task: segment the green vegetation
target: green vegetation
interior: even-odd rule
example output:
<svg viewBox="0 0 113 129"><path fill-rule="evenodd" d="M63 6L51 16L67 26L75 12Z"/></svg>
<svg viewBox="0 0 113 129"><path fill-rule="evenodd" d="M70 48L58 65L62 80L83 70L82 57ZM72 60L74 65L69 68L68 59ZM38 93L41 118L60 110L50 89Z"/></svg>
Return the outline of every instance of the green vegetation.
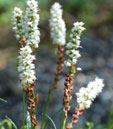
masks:
<svg viewBox="0 0 113 129"><path fill-rule="evenodd" d="M108 19L113 19L113 16L111 15L113 6L113 1L111 0L93 0L69 0L62 2L64 1L59 0L60 3L64 5L63 6L66 12L71 13L75 18L75 16L81 20L87 23L87 25L91 25L95 23L97 19L97 16L101 14L98 13L105 13L105 20ZM27 0L0 0L0 24L7 24L11 22L11 17L13 8L16 6L21 8L25 8L25 1ZM42 7L43 11L40 12L42 16L48 14L49 9L50 5L53 1L51 0L38 0L39 2L40 10ZM100 17L102 17L101 15ZM103 18L102 19L103 21Z"/></svg>
<svg viewBox="0 0 113 129"><path fill-rule="evenodd" d="M0 0L0 24L7 24L11 21L12 11L15 6L19 6L18 7L24 8L25 3L24 5L25 1L26 0Z"/></svg>

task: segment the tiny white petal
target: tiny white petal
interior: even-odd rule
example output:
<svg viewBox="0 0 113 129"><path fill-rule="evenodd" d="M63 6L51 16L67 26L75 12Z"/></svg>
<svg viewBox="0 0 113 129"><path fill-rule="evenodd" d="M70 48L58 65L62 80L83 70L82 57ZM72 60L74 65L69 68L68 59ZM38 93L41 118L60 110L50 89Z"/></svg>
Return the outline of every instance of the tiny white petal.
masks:
<svg viewBox="0 0 113 129"><path fill-rule="evenodd" d="M78 71L82 71L82 68L78 67L77 70Z"/></svg>

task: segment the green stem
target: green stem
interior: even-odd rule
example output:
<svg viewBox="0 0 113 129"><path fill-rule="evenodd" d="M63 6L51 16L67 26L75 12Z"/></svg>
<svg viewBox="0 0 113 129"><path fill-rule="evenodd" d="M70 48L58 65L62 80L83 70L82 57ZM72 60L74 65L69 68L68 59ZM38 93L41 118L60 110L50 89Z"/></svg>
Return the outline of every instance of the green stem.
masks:
<svg viewBox="0 0 113 129"><path fill-rule="evenodd" d="M35 101L36 96L35 95L34 89L33 91L33 98ZM35 104L35 113L36 115L37 106L36 101Z"/></svg>
<svg viewBox="0 0 113 129"><path fill-rule="evenodd" d="M63 124L63 129L65 129L66 122L66 118L65 117Z"/></svg>
<svg viewBox="0 0 113 129"><path fill-rule="evenodd" d="M23 89L23 122L22 120L23 124L23 129L24 129L25 121L25 91Z"/></svg>
<svg viewBox="0 0 113 129"><path fill-rule="evenodd" d="M35 102L35 115L37 111L37 104Z"/></svg>
<svg viewBox="0 0 113 129"><path fill-rule="evenodd" d="M62 129L64 118L64 112L63 112L60 125L60 129Z"/></svg>
<svg viewBox="0 0 113 129"><path fill-rule="evenodd" d="M48 95L45 107L44 112L44 114L47 114L48 107L49 105L50 99L52 92L54 89L55 88L51 88L49 92L48 91ZM46 115L43 115L41 124L41 128L39 129L43 129L44 128L45 116Z"/></svg>
<svg viewBox="0 0 113 129"><path fill-rule="evenodd" d="M72 123L71 121L69 129L71 129L73 124Z"/></svg>

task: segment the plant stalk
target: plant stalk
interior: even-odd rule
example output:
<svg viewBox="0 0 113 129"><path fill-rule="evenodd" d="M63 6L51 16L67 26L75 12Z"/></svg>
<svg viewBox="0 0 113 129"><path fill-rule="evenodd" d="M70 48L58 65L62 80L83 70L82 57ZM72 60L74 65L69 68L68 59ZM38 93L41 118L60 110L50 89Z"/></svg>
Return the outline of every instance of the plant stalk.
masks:
<svg viewBox="0 0 113 129"><path fill-rule="evenodd" d="M22 121L23 125L23 129L24 129L25 121L25 91L23 89L23 120Z"/></svg>
<svg viewBox="0 0 113 129"><path fill-rule="evenodd" d="M66 121L66 117L63 122L63 129L65 129Z"/></svg>
<svg viewBox="0 0 113 129"><path fill-rule="evenodd" d="M47 114L48 107L49 105L50 99L52 92L54 89L55 88L51 88L48 93L48 95L45 107L44 112L44 114ZM39 129L44 129L44 128L45 124L44 126L45 119L45 115L43 115L41 124L41 128Z"/></svg>
<svg viewBox="0 0 113 129"><path fill-rule="evenodd" d="M62 129L64 118L64 112L63 112L60 125L60 129Z"/></svg>

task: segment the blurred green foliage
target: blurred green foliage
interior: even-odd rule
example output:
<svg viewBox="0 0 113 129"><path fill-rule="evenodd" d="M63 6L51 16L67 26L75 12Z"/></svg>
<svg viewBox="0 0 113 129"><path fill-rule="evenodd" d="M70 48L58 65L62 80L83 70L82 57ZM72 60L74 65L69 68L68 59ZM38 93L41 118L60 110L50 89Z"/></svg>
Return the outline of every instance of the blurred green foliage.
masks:
<svg viewBox="0 0 113 129"><path fill-rule="evenodd" d="M105 20L107 21L109 18L113 20L113 16L111 15L113 10L113 1L111 0L67 0L67 1L65 5L65 10L66 10L76 17L80 20L84 21L88 26L93 24L97 23L98 19L101 23L102 22Z"/></svg>
<svg viewBox="0 0 113 129"><path fill-rule="evenodd" d="M12 12L14 8L14 7L18 7L22 9L24 9L26 5L26 0L0 0L0 24L5 24L5 25L9 23L11 23ZM41 7L41 8L46 9L47 9L47 8L49 5L49 1L47 0L48 1L44 0L38 0L39 4ZM41 13L43 12L42 10Z"/></svg>
<svg viewBox="0 0 113 129"><path fill-rule="evenodd" d="M6 115L6 119L2 121L0 121L0 129L6 129L6 127L9 129L18 129L15 123L7 116ZM26 120L26 125L23 127L22 125L21 129L31 129L31 125L30 116L28 112L27 111Z"/></svg>
<svg viewBox="0 0 113 129"><path fill-rule="evenodd" d="M88 24L92 22L94 19L94 15L97 8L97 6L95 2L96 1L90 0L69 0L66 5L65 8L66 10L67 8L67 12L68 11L72 14L78 16L78 18Z"/></svg>
<svg viewBox="0 0 113 129"><path fill-rule="evenodd" d="M90 23L94 22L95 16L99 9L104 6L106 8L112 8L113 6L113 1L111 0L38 0L41 11L42 12L46 10L48 12L51 5L53 3L56 1L59 1L63 6L64 10L75 16L81 20L83 20L85 23L87 20L87 24L92 24ZM11 20L12 11L15 6L22 8L26 7L25 6L25 1L27 0L0 0L0 24L5 24L10 22ZM111 14L110 17L112 16ZM111 13L110 11L109 13Z"/></svg>
<svg viewBox="0 0 113 129"><path fill-rule="evenodd" d="M87 125L88 129L92 129L94 126L95 125L91 122L86 122L86 127Z"/></svg>
<svg viewBox="0 0 113 129"><path fill-rule="evenodd" d="M10 121L6 119L0 122L0 127L1 129L5 129L7 123L7 125L8 129L12 129L12 125Z"/></svg>
<svg viewBox="0 0 113 129"><path fill-rule="evenodd" d="M6 24L7 23L8 24L11 20L12 11L15 6L19 7L24 8L25 2L27 0L0 0L0 24Z"/></svg>

